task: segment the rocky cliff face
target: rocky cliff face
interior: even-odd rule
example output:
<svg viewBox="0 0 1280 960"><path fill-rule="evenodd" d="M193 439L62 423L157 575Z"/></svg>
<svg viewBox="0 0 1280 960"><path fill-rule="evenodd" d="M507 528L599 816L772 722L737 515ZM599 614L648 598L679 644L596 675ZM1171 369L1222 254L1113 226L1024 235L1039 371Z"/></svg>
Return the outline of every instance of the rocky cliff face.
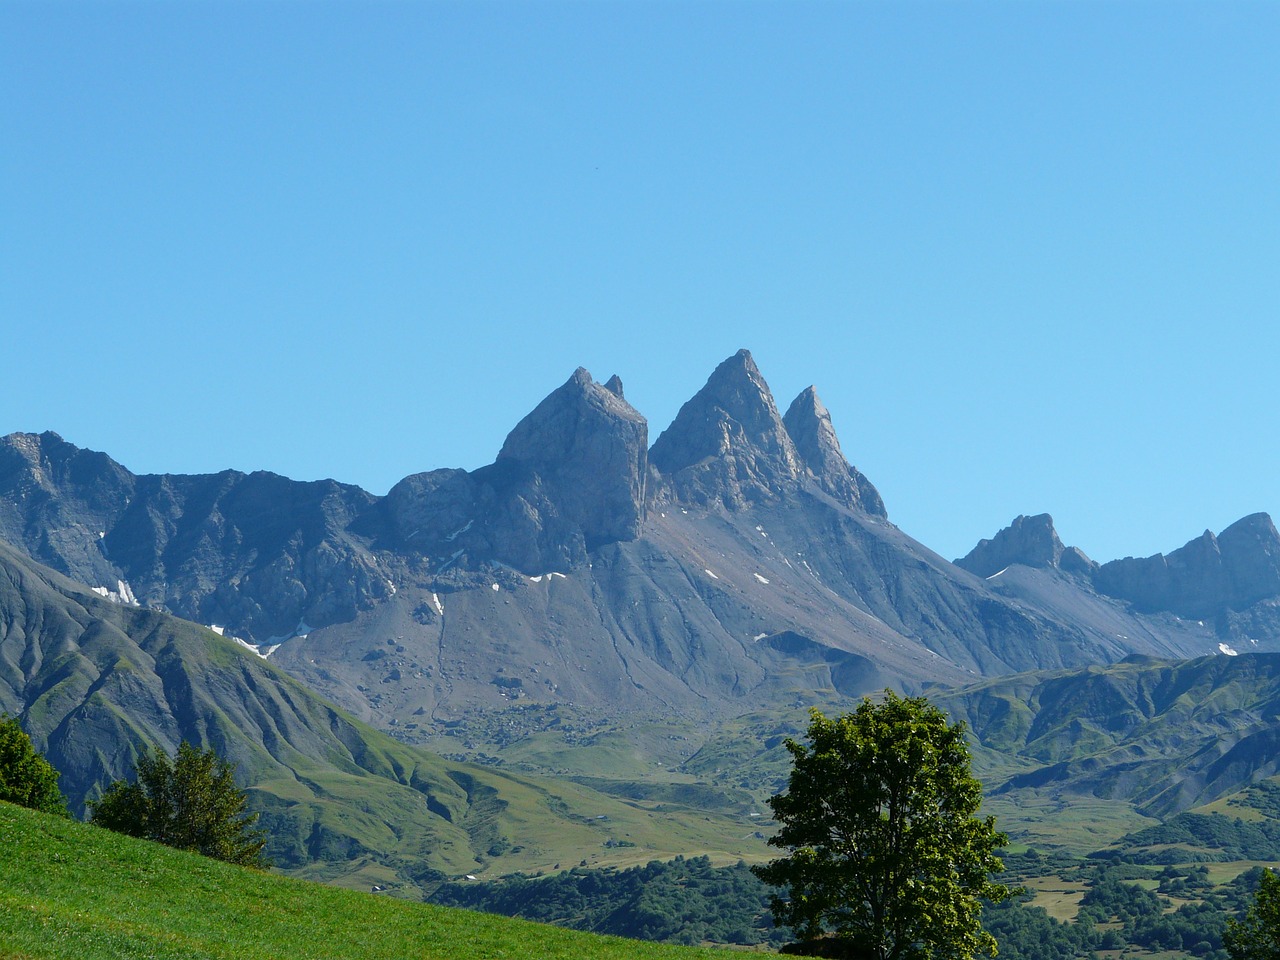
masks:
<svg viewBox="0 0 1280 960"><path fill-rule="evenodd" d="M560 516L580 529L588 551L616 541L633 540L638 536L644 515L648 455L647 422L621 395L621 381L615 376L606 387L594 382L587 370L579 368L567 383L546 398L510 432L498 456L498 462L513 461L524 464L541 478L543 489Z"/></svg>
<svg viewBox="0 0 1280 960"><path fill-rule="evenodd" d="M650 462L663 474L677 498L690 504L705 505L719 503L731 509L740 509L750 504L775 500L793 490L802 473L801 459L782 421L768 387L747 350L742 350L719 365L703 388L681 408L672 424L660 435L650 451Z"/></svg>
<svg viewBox="0 0 1280 960"><path fill-rule="evenodd" d="M828 411L819 399L815 387L810 386L793 401L783 418L783 423L801 460L819 487L843 504L886 520L887 514L880 494L867 478L849 464L842 451Z"/></svg>
<svg viewBox="0 0 1280 960"><path fill-rule="evenodd" d="M1094 578L1099 591L1126 600L1142 611L1168 610L1186 617L1210 618L1228 611L1239 611L1280 594L1280 537L1269 515L1260 513L1243 518L1215 537L1210 531L1167 555L1159 554L1145 558L1126 558L1101 565Z"/></svg>
<svg viewBox="0 0 1280 960"><path fill-rule="evenodd" d="M967 556L954 561L956 565L984 578L992 576L1011 565L1020 564L1025 566L1061 569L1069 573L1088 575L1097 565L1077 548L1064 546L1054 527L1052 518L1047 513L1031 517L1020 516L993 538L982 540Z"/></svg>
<svg viewBox="0 0 1280 960"><path fill-rule="evenodd" d="M162 475L136 476L104 454L80 450L50 432L42 435L16 434L0 439L0 538L23 548L30 556L87 585L124 600L164 609L196 622L229 625L253 638L290 637L301 623L322 624L350 618L388 593L387 579L367 549L345 533L352 520L376 500L358 488L329 481L302 483L264 472L248 475L234 471L202 476Z"/></svg>

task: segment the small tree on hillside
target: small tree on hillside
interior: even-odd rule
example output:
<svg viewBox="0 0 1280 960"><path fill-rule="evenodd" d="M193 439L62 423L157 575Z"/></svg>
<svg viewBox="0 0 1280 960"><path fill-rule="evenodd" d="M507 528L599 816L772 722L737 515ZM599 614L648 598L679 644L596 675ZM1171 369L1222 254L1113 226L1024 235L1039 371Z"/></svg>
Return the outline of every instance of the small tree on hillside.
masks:
<svg viewBox="0 0 1280 960"><path fill-rule="evenodd" d="M1280 876L1270 870L1266 870L1261 874L1259 888L1252 904L1243 920L1228 920L1223 942L1233 960L1275 960L1280 957Z"/></svg>
<svg viewBox="0 0 1280 960"><path fill-rule="evenodd" d="M943 712L922 698L900 698L888 690L882 704L866 700L853 712L832 719L813 709L806 744L786 741L795 761L787 790L768 801L782 827L769 844L790 849L791 854L754 870L766 883L788 888L788 898L773 898L775 922L793 927L801 938L797 951L827 956L904 960L968 958L978 953L995 954L995 941L980 927L981 897L994 902L1008 897L1010 889L989 879L1004 866L995 852L1008 839L994 829L994 818L976 819L982 786L970 773L970 759L962 724L949 725Z"/></svg>
<svg viewBox="0 0 1280 960"><path fill-rule="evenodd" d="M270 866L263 854L266 834L252 828L259 815L246 813L247 795L235 786L231 764L217 756L212 749L200 751L184 740L172 761L165 753L144 754L137 762L135 781L117 780L110 785L99 800L90 804L92 824L240 865L262 868Z"/></svg>
<svg viewBox="0 0 1280 960"><path fill-rule="evenodd" d="M65 801L58 785L59 773L35 748L29 737L22 729L17 719L6 714L0 714L0 800L48 813L67 816Z"/></svg>

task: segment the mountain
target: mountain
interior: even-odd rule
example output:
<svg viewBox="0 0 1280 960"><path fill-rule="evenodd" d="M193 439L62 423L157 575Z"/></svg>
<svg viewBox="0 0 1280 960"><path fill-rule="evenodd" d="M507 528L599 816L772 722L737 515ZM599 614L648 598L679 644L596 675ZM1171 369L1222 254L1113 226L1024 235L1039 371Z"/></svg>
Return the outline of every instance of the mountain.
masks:
<svg viewBox="0 0 1280 960"><path fill-rule="evenodd" d="M1145 818L1165 818L1236 794L1250 785L1280 775L1280 654L1265 653L1171 661L1135 656L1118 663L1066 671L1041 671L994 679L939 694L936 702L956 720L965 721L975 743L976 764L993 799L1008 798L1013 808L1034 809L1037 796L1084 808L1091 799L1130 805ZM1089 850L1101 845L1096 835Z"/></svg>
<svg viewBox="0 0 1280 960"><path fill-rule="evenodd" d="M369 878L408 891L434 876L498 869L547 869L569 856L607 862L615 840L661 857L709 846L732 858L759 851L759 840L743 840L741 821L671 804L661 817L635 804L623 803L585 788L458 763L392 739L356 721L235 641L166 614L108 601L0 543L0 709L15 715L62 776L61 785L75 811L112 779L128 775L141 751L155 745L171 753L182 739L213 748L233 763L270 838L268 853L278 865L306 875L357 883Z"/></svg>
<svg viewBox="0 0 1280 960"><path fill-rule="evenodd" d="M716 721L824 697L844 700L891 685L909 692L993 675L1112 662L1131 654L1190 656L1217 651L1221 631L1167 607L1179 597L1176 577L1145 595L1119 574L1114 585L1083 553L1062 546L1046 518L1033 518L954 565L892 525L877 487L847 461L828 412L811 386L781 413L749 353L741 350L721 364L650 447L646 419L627 402L618 376L601 385L580 368L513 428L492 464L476 470L438 469L405 478L382 498L337 482L300 483L267 473L135 476L104 454L80 450L51 433L0 438L0 538L108 597L216 625L365 721L460 757L499 759L543 770L598 769L603 746L585 763L581 746L609 742L608 763L618 776L651 778L690 757ZM1271 581L1241 572L1269 549L1223 534L1218 545L1224 579L1242 597L1264 594ZM1263 598L1238 615L1237 628L1280 637Z"/></svg>
<svg viewBox="0 0 1280 960"><path fill-rule="evenodd" d="M1020 517L990 540L984 540L955 564L985 578L1006 595L1043 607L1074 608L1080 620L1088 609L1109 611L1117 630L1127 633L1157 623L1164 634L1178 634L1189 622L1197 633L1210 629L1224 652L1240 649L1280 650L1280 534L1268 515L1260 513L1244 517L1216 536L1209 531L1170 553L1097 564L1075 547L1063 547L1050 516ZM1185 652L1185 644L1174 643L1168 652Z"/></svg>

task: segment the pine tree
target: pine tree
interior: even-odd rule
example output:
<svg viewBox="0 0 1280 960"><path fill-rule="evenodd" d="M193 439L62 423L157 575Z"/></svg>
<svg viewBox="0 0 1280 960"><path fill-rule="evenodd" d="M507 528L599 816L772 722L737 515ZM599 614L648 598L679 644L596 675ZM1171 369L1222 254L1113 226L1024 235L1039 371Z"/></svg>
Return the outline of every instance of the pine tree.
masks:
<svg viewBox="0 0 1280 960"><path fill-rule="evenodd" d="M91 804L91 822L102 827L232 863L261 868L270 866L263 854L266 834L253 828L258 814L245 812L248 796L236 786L231 765L210 749L202 751L183 740L172 760L162 751L144 755L137 760L135 781L117 780L110 785L99 800Z"/></svg>

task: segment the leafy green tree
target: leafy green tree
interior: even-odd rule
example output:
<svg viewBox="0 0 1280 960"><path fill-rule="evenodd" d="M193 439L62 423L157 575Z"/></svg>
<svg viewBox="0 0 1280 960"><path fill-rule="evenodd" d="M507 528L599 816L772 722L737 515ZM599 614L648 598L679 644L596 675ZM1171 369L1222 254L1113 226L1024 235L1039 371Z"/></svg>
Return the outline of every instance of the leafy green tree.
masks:
<svg viewBox="0 0 1280 960"><path fill-rule="evenodd" d="M92 824L236 864L260 868L270 866L263 854L266 834L252 828L259 815L246 813L247 795L235 785L231 764L210 749L202 751L183 740L172 760L163 752L146 753L137 761L135 781L117 780L110 785L100 799L90 805Z"/></svg>
<svg viewBox="0 0 1280 960"><path fill-rule="evenodd" d="M1280 960L1280 876L1269 870L1261 873L1258 891L1243 920L1229 920L1223 942L1233 960Z"/></svg>
<svg viewBox="0 0 1280 960"><path fill-rule="evenodd" d="M6 714L0 714L0 800L48 813L67 816L65 800L58 786L59 773L35 748L28 735L22 729L17 719Z"/></svg>
<svg viewBox="0 0 1280 960"><path fill-rule="evenodd" d="M974 816L981 802L981 785L972 775L963 724L949 725L945 715L923 698L901 698L888 690L882 704L865 700L855 711L831 719L814 709L807 735L808 745L787 740L794 762L787 790L768 801L782 828L769 844L791 850L791 854L754 870L767 883L789 889L789 898L773 898L775 922L795 928L801 952L882 960L950 960L995 953L995 939L981 928L981 899L1000 902L1012 892L989 878L1004 867L995 851L1007 842L990 817L982 821Z"/></svg>

